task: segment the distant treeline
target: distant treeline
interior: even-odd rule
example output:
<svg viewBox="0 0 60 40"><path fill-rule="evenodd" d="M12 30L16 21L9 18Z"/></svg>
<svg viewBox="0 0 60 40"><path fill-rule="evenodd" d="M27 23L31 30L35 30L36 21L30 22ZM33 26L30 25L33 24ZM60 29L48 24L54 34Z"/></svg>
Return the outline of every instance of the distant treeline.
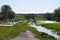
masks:
<svg viewBox="0 0 60 40"><path fill-rule="evenodd" d="M33 14L37 17L45 17L45 14ZM29 14L16 14L15 16L23 17L24 16Z"/></svg>

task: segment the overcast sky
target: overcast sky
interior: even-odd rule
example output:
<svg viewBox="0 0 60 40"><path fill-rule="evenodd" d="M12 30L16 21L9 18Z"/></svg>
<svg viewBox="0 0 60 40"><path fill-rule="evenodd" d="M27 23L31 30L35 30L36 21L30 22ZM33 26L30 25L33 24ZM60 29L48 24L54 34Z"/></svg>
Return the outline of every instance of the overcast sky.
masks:
<svg viewBox="0 0 60 40"><path fill-rule="evenodd" d="M13 10L17 13L40 13L53 12L53 10L59 7L60 5L60 0L0 0L0 9L1 7L1 6L6 4L11 6Z"/></svg>

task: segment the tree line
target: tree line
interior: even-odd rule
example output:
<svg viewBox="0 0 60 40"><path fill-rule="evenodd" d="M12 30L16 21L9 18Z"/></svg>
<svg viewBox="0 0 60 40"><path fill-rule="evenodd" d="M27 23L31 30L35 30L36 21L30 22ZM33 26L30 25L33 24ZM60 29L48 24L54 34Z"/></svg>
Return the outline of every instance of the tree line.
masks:
<svg viewBox="0 0 60 40"><path fill-rule="evenodd" d="M1 8L0 16L0 20L5 20L3 21L10 19L14 19L15 15L15 13L9 5L3 5ZM60 21L60 6L59 8L55 9L53 13L49 13L48 11L45 15L45 18L48 20L53 20ZM24 16L26 17L25 18L28 20L31 18L31 19L35 20L36 15L34 14L28 14Z"/></svg>

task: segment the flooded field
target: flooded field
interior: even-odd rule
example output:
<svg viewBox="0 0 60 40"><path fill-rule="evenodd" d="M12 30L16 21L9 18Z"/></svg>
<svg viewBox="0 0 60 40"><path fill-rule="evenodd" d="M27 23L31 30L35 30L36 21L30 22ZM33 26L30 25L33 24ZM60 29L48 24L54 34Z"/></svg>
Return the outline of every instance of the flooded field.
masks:
<svg viewBox="0 0 60 40"><path fill-rule="evenodd" d="M36 28L36 30L40 31L38 32L43 32L54 37L55 39L60 40L60 36L56 34L58 33L54 32L51 30L41 26L37 26L35 23L31 22L29 22L29 25L32 27Z"/></svg>

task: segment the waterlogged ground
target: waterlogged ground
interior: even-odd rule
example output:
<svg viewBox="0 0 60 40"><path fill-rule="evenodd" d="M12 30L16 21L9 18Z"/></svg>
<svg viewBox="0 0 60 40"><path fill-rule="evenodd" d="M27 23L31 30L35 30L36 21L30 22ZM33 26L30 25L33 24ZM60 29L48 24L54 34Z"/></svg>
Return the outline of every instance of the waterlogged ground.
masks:
<svg viewBox="0 0 60 40"><path fill-rule="evenodd" d="M55 21L51 21L45 20L46 21L39 20L38 19L37 24L47 24L52 23L50 24L55 23L60 23Z"/></svg>
<svg viewBox="0 0 60 40"><path fill-rule="evenodd" d="M33 31L32 32L36 35L34 36L38 38L39 39L33 38L33 37L33 35L29 33L29 34L22 33L22 38L21 35L11 40L39 40L37 39L43 40L57 40L53 38L55 37L49 36L47 34L38 32L39 31L35 31L36 29L32 29L34 30L30 29L30 28L28 29ZM32 37L32 38L29 38L26 36L29 35L31 37ZM34 25L33 23L31 24ZM30 25L29 23L28 25ZM39 30L41 28L38 29ZM31 27L32 27L32 26L31 25ZM36 26L34 26L34 27L35 27ZM28 32L28 31L27 30L27 32ZM41 36L41 34L42 34L42 35ZM24 38L23 39L23 37L24 37ZM27 38L26 39L26 37L27 37ZM32 36L31 36L31 35L32 35Z"/></svg>
<svg viewBox="0 0 60 40"><path fill-rule="evenodd" d="M60 36L58 35L56 34L58 33L56 33L51 30L41 26L37 26L35 23L31 22L30 23L29 22L30 26L36 28L36 30L40 31L38 32L43 32L54 37L55 39L60 40ZM54 23L54 22L47 21L44 23L48 22L47 23L51 22L49 23Z"/></svg>
<svg viewBox="0 0 60 40"><path fill-rule="evenodd" d="M18 24L12 26L8 26L7 27L5 26L4 28L3 26L0 26L0 37L5 38L5 37L8 38L9 37L9 38L12 38L12 37L14 38L14 37L19 36L20 33L25 31L28 30L32 32L36 38L40 39L40 40L56 40L56 39L54 39L54 37L51 36L49 36L46 34L40 31L40 30L43 30L38 27L38 29L36 30L36 28L33 28L32 26L28 26L28 22L18 23ZM36 25L32 23L32 25L35 25L34 27L38 25ZM7 29L8 29L8 30ZM39 29L40 29L40 30ZM46 29L45 30L46 30ZM39 30L39 31L38 30Z"/></svg>

